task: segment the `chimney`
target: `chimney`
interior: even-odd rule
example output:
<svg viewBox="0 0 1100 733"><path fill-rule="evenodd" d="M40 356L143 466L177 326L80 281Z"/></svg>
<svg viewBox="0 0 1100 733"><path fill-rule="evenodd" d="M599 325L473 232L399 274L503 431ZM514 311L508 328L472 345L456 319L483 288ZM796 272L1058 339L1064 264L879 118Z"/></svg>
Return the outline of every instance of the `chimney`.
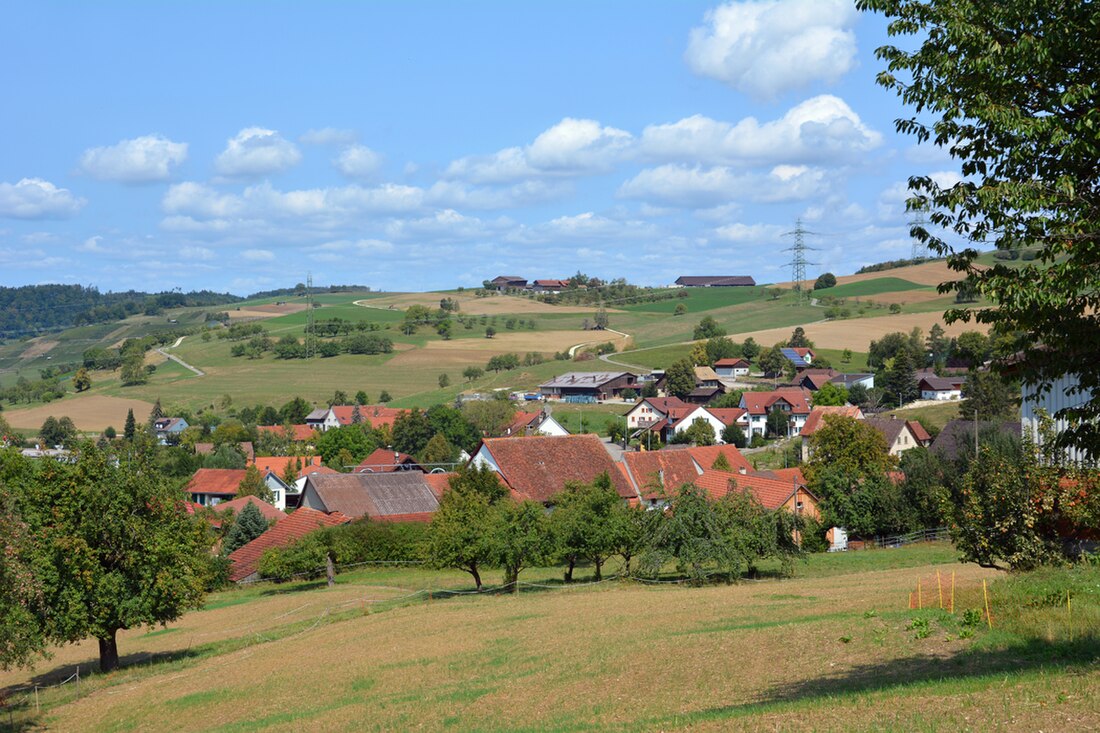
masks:
<svg viewBox="0 0 1100 733"><path fill-rule="evenodd" d="M744 466L740 466L738 471L741 475L745 475L747 474L747 470Z"/></svg>

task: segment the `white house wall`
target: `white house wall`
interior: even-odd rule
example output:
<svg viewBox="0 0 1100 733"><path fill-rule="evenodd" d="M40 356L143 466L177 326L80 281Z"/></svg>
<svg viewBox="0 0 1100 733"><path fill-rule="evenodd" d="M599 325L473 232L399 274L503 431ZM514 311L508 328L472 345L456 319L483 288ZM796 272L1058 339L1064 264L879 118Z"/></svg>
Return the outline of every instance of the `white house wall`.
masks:
<svg viewBox="0 0 1100 733"><path fill-rule="evenodd" d="M1061 410L1080 406L1090 401L1092 396L1088 393L1069 393L1080 384L1076 375L1066 375L1053 382L1050 389L1040 396L1034 386L1024 385L1022 389L1021 415L1023 433L1030 436L1037 444L1041 442L1039 432L1039 413L1044 410L1046 415L1053 419L1055 429L1059 434L1068 427L1068 421L1064 419L1054 419L1054 415ZM1088 463L1096 459L1076 449L1067 449L1065 455L1067 461L1075 463Z"/></svg>

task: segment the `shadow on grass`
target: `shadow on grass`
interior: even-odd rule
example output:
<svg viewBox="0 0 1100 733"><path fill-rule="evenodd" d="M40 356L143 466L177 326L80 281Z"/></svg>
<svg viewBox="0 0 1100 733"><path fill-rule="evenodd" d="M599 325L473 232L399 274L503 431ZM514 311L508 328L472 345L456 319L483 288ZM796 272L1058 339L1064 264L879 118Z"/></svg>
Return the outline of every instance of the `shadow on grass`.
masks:
<svg viewBox="0 0 1100 733"><path fill-rule="evenodd" d="M1043 670L1063 672L1086 668L1100 660L1100 637L1091 636L1071 641L1049 641L1041 639L1024 639L1003 648L987 650L968 649L948 658L911 657L858 666L841 673L821 676L779 685L765 692L755 702L704 709L687 717L701 720L735 718L756 713L763 713L795 703L811 704L815 701L856 699L863 695L939 683L976 681L982 678L1003 679L1004 675Z"/></svg>
<svg viewBox="0 0 1100 733"><path fill-rule="evenodd" d="M21 693L36 686L40 689L54 687L62 684L75 690L78 684L75 678L78 670L81 683L100 677L99 664L97 659L89 658L78 663L65 664L37 674L18 685L0 688L0 696L9 696ZM204 651L200 648L188 648L154 653L137 653L119 656L119 671L125 671L130 668L167 663L199 657Z"/></svg>

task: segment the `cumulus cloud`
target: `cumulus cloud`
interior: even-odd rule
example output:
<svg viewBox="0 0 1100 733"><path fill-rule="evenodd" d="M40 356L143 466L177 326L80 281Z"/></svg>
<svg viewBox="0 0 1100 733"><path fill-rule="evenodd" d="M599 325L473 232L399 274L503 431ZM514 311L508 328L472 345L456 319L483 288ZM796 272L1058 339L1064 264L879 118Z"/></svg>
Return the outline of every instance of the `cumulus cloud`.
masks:
<svg viewBox="0 0 1100 733"><path fill-rule="evenodd" d="M174 142L160 135L148 135L128 140L123 140L112 146L98 147L85 150L80 159L80 169L96 179L126 183L147 183L167 180L171 177L173 168L183 163L187 156L188 144Z"/></svg>
<svg viewBox="0 0 1100 733"><path fill-rule="evenodd" d="M784 233L784 227L778 225L757 223L756 224L733 223L716 228L714 233L717 238L728 241L742 243L774 242Z"/></svg>
<svg viewBox="0 0 1100 733"><path fill-rule="evenodd" d="M572 192L572 187L564 182L549 182L537 180L524 181L508 186L484 187L470 186L462 181L436 181L427 191L426 203L447 208L462 208L484 210L504 209L539 203L562 198Z"/></svg>
<svg viewBox="0 0 1100 733"><path fill-rule="evenodd" d="M59 219L73 217L88 202L83 198L75 196L67 189L57 187L51 182L36 178L24 178L14 184L0 181L0 216L22 219Z"/></svg>
<svg viewBox="0 0 1100 733"><path fill-rule="evenodd" d="M365 178L373 176L378 170L382 163L382 156L365 145L356 144L349 146L342 150L334 162L338 170L344 175L350 178Z"/></svg>
<svg viewBox="0 0 1100 733"><path fill-rule="evenodd" d="M913 195L908 186L908 181L896 181L880 193L877 202L877 213L880 220L896 220L912 216L906 210L906 201ZM940 188L948 188L962 181L962 176L956 171L937 171L927 174Z"/></svg>
<svg viewBox="0 0 1100 733"><path fill-rule="evenodd" d="M668 164L652 168L644 169L621 186L618 192L620 197L685 208L702 208L716 206L740 199L766 203L806 199L820 193L825 189L826 174L822 169L805 166L779 165L766 172L742 172L726 166L703 167Z"/></svg>
<svg viewBox="0 0 1100 733"><path fill-rule="evenodd" d="M227 141L227 148L215 159L215 169L224 176L235 178L256 177L283 171L297 164L301 159L301 155L296 146L282 137L275 131L258 127L244 128L234 137Z"/></svg>
<svg viewBox="0 0 1100 733"><path fill-rule="evenodd" d="M358 136L354 130L332 128L332 126L318 129L312 129L301 135L299 139L303 144L316 145L349 145L356 142Z"/></svg>
<svg viewBox="0 0 1100 733"><path fill-rule="evenodd" d="M506 148L488 156L468 156L452 162L445 172L447 177L464 179L477 183L502 183L541 176L573 176L606 172L628 152L633 143L633 136L627 131L601 125L596 120L565 118L560 122L543 132L528 146Z"/></svg>
<svg viewBox="0 0 1100 733"><path fill-rule="evenodd" d="M719 163L778 161L812 162L847 159L855 154L869 152L882 144L882 135L866 126L855 112L841 98L831 95L819 95L790 108L780 119L762 123L750 116L734 124L696 115L672 123L646 127L641 137L640 148L643 155L651 159Z"/></svg>
<svg viewBox="0 0 1100 733"><path fill-rule="evenodd" d="M109 253L109 249L101 244L104 238L101 236L97 235L85 239L81 244L76 247L77 251L100 254Z"/></svg>
<svg viewBox="0 0 1100 733"><path fill-rule="evenodd" d="M834 82L855 66L856 40L852 27L858 16L851 0L766 0L762 2L730 2L706 12L704 25L691 31L684 59L696 74L722 81L733 88L759 98L771 98L787 90L799 88L818 80Z"/></svg>

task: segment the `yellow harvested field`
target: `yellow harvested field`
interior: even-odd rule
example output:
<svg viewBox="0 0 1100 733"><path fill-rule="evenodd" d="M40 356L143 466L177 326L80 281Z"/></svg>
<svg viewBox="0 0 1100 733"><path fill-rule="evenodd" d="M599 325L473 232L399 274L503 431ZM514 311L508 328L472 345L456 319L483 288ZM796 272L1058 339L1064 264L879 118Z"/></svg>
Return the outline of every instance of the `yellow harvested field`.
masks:
<svg viewBox="0 0 1100 733"><path fill-rule="evenodd" d="M578 344L592 345L611 341L620 352L630 339L612 332L576 331L558 331L500 332L492 339L431 340L420 348L399 354L388 362L390 367L474 364L482 364L490 355L514 352L522 355L527 352L551 353L565 351Z"/></svg>
<svg viewBox="0 0 1100 733"><path fill-rule="evenodd" d="M252 306L236 310L231 310L227 311L231 320L262 318L271 318L305 310L306 305L299 303L284 303L277 305L273 304L267 305Z"/></svg>
<svg viewBox="0 0 1100 733"><path fill-rule="evenodd" d="M439 293L405 293L379 298L356 301L356 305L365 307L387 309L391 306L395 309L402 310L413 305L420 305L431 308L438 308L441 297L448 297L459 302L459 313L467 315L531 314L594 313L596 306L585 306L551 305L523 297L503 295L494 295L484 298L463 294L443 295ZM609 313L620 312L614 309L606 309Z"/></svg>
<svg viewBox="0 0 1100 733"><path fill-rule="evenodd" d="M56 401L52 403L28 409L4 411L3 416L14 428L29 429L39 429L48 416L60 417L65 415L72 419L78 430L85 431L100 431L111 425L120 431L124 425L128 410L132 409L139 422L144 421L152 410L153 404L142 400L121 398L102 395L83 395Z"/></svg>
<svg viewBox="0 0 1100 733"><path fill-rule="evenodd" d="M926 335L934 324L938 323L945 331L948 336L956 336L965 331L988 332L988 326L974 323L955 323L947 326L943 321L941 312L929 312L829 321L822 321L802 324L808 338L821 348L836 349L850 349L854 351L866 351L870 341L880 339L886 334L899 331L908 333L913 327L920 327ZM741 341L750 336L761 345L771 345L789 338L794 327L785 327L732 334L735 340Z"/></svg>
<svg viewBox="0 0 1100 733"><path fill-rule="evenodd" d="M900 279L922 285L935 286L943 282L958 279L959 274L949 269L945 261L940 260L917 265L852 275L840 276L836 278L838 285L891 277ZM776 283L777 287L790 288L793 282ZM888 302L917 302L909 301L892 300ZM878 296L873 299L878 300L886 296Z"/></svg>
<svg viewBox="0 0 1100 733"><path fill-rule="evenodd" d="M58 341L39 338L31 341L29 345L20 356L20 360L30 360L46 354L58 345Z"/></svg>

